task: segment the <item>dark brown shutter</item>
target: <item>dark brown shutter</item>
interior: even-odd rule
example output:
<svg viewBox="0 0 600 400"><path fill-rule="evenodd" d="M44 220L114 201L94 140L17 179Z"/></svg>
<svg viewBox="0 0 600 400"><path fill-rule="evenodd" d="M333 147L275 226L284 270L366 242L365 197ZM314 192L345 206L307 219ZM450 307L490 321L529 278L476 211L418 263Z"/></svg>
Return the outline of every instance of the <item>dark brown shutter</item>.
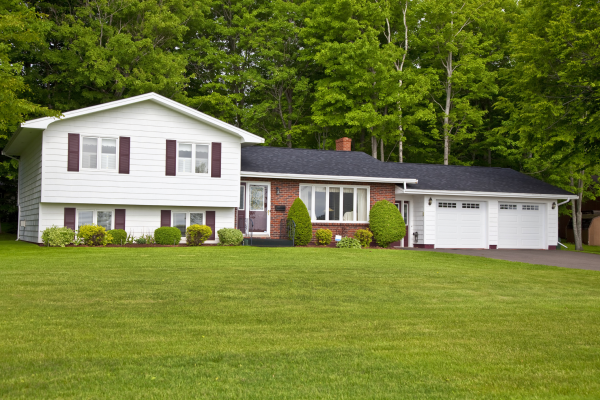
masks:
<svg viewBox="0 0 600 400"><path fill-rule="evenodd" d="M161 227L170 227L171 225L171 211L169 210L161 210Z"/></svg>
<svg viewBox="0 0 600 400"><path fill-rule="evenodd" d="M120 229L125 230L125 222L126 210L124 209L115 209L115 229Z"/></svg>
<svg viewBox="0 0 600 400"><path fill-rule="evenodd" d="M130 137L119 137L119 174L130 174ZM121 228L116 228L119 229Z"/></svg>
<svg viewBox="0 0 600 400"><path fill-rule="evenodd" d="M213 142L212 145L212 149L211 170L211 177L221 177L221 143Z"/></svg>
<svg viewBox="0 0 600 400"><path fill-rule="evenodd" d="M68 133L68 171L72 171L77 172L79 171L79 160L80 138L80 134Z"/></svg>
<svg viewBox="0 0 600 400"><path fill-rule="evenodd" d="M64 226L73 230L75 230L76 226L76 208L64 208Z"/></svg>
<svg viewBox="0 0 600 400"><path fill-rule="evenodd" d="M207 239L209 240L214 240L215 238L215 211L206 211L206 225L210 227L212 231L212 235Z"/></svg>
<svg viewBox="0 0 600 400"><path fill-rule="evenodd" d="M166 140L166 176L176 176L177 156L176 152L177 150L176 140Z"/></svg>

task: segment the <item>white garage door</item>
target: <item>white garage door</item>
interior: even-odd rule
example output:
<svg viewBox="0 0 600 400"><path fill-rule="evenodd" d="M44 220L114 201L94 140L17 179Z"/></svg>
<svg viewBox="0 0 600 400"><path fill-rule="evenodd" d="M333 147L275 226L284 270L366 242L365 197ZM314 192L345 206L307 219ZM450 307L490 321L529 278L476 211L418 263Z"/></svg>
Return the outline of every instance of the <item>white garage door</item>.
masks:
<svg viewBox="0 0 600 400"><path fill-rule="evenodd" d="M486 247L486 217L485 202L459 201L438 201L436 213L436 235L435 248L482 248Z"/></svg>
<svg viewBox="0 0 600 400"><path fill-rule="evenodd" d="M530 249L540 249L545 248L544 245L544 204L537 204L500 202L499 207L499 237L498 248L508 248L515 249L519 248Z"/></svg>

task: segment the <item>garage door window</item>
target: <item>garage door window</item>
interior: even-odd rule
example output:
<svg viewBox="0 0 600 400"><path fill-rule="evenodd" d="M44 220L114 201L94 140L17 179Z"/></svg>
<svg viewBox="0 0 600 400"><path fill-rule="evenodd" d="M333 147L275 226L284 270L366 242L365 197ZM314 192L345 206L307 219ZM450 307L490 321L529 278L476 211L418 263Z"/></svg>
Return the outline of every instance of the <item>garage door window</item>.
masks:
<svg viewBox="0 0 600 400"><path fill-rule="evenodd" d="M462 208L465 209L478 209L480 208L480 204L474 203L462 203Z"/></svg>
<svg viewBox="0 0 600 400"><path fill-rule="evenodd" d="M456 208L456 203L440 202L439 204L438 202L438 207L441 208Z"/></svg>
<svg viewBox="0 0 600 400"><path fill-rule="evenodd" d="M536 211L539 210L539 206L537 205L523 205L522 208L524 210L532 211Z"/></svg>
<svg viewBox="0 0 600 400"><path fill-rule="evenodd" d="M500 209L503 210L515 210L517 209L517 205L515 204L500 204Z"/></svg>

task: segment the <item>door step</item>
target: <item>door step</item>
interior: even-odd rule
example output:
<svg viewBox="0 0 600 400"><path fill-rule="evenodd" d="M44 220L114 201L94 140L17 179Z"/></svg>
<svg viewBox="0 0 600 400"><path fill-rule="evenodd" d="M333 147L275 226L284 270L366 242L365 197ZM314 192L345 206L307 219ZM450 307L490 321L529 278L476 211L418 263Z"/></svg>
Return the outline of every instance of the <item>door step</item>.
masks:
<svg viewBox="0 0 600 400"><path fill-rule="evenodd" d="M244 238L244 246L265 247L293 247L293 244L291 240L283 239L277 239L255 238Z"/></svg>

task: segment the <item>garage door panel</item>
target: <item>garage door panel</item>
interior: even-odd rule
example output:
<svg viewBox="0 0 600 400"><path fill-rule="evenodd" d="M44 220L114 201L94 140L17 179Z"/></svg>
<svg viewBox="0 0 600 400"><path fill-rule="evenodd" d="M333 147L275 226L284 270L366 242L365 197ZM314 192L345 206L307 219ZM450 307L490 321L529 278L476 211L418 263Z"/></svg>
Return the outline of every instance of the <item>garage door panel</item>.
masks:
<svg viewBox="0 0 600 400"><path fill-rule="evenodd" d="M544 248L544 236L545 232L544 225L544 205L540 204L501 203L499 211L499 227L498 248L522 248L539 249Z"/></svg>
<svg viewBox="0 0 600 400"><path fill-rule="evenodd" d="M454 202L443 201L437 202L436 229L436 242L435 246L438 248L481 248L485 247L485 203L473 202L462 202L458 201ZM451 207L448 205L456 205Z"/></svg>

